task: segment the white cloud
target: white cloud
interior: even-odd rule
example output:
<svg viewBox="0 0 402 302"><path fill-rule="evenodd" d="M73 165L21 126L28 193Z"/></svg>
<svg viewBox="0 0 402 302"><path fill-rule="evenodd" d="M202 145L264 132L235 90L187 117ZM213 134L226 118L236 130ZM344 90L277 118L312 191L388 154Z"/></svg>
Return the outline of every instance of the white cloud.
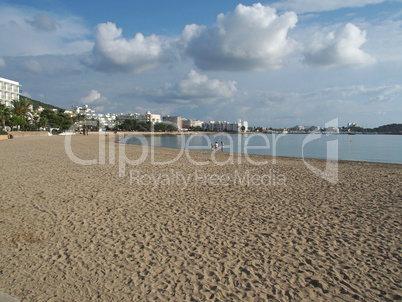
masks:
<svg viewBox="0 0 402 302"><path fill-rule="evenodd" d="M4 5L0 5L0 42L0 53L4 56L26 56L55 55L76 54L88 51L92 48L92 42L88 41L86 37L91 33L83 24L82 20L73 16L68 16L52 14L52 15L36 9L21 6L17 7L12 7Z"/></svg>
<svg viewBox="0 0 402 302"><path fill-rule="evenodd" d="M95 44L93 48L93 53L95 57L94 67L99 70L106 71L112 71L131 72L138 73L153 68L159 64L164 54L164 45L162 39L156 35L152 35L148 37L144 37L141 33L137 33L133 39L128 40L122 36L122 28L117 28L114 23L109 22L97 25L95 32Z"/></svg>
<svg viewBox="0 0 402 302"><path fill-rule="evenodd" d="M375 63L376 60L359 48L366 42L366 31L362 31L356 26L348 22L341 30L331 32L326 35L316 34L312 41L305 47L304 56L304 62L309 65L314 66L330 67L341 66L355 67L367 65Z"/></svg>
<svg viewBox="0 0 402 302"><path fill-rule="evenodd" d="M233 93L237 90L235 81L221 81L214 79L209 79L206 75L202 75L193 70L191 70L185 79L179 82L178 87L178 94L188 99L196 98L200 99L208 99L227 98L233 96Z"/></svg>
<svg viewBox="0 0 402 302"><path fill-rule="evenodd" d="M105 106L96 106L93 108L96 112L100 112L105 110Z"/></svg>
<svg viewBox="0 0 402 302"><path fill-rule="evenodd" d="M369 33L369 38L367 42L366 47L370 49L370 52L374 54L377 59L382 62L387 61L401 62L402 58L402 52L400 51L402 48L402 11L396 13L385 19L382 18L377 21L367 25L367 30Z"/></svg>
<svg viewBox="0 0 402 302"><path fill-rule="evenodd" d="M100 93L96 90L92 89L86 97L83 97L80 99L80 103L85 104L94 104L98 105L107 103L107 99L106 97L102 97Z"/></svg>
<svg viewBox="0 0 402 302"><path fill-rule="evenodd" d="M280 16L276 15L276 9L256 3L251 6L246 6L239 4L234 11L226 14L220 14L217 19L217 24L211 28L207 28L195 25L187 25L182 34L182 40L185 45L185 50L186 54L194 59L195 63L199 68L207 70L224 70L237 71L254 70L277 69L282 66L282 59L293 51L295 42L287 38L288 31L295 26L297 22L297 18L296 14L292 12L288 12Z"/></svg>
<svg viewBox="0 0 402 302"><path fill-rule="evenodd" d="M46 14L39 14L35 15L33 20L31 21L26 21L35 28L39 30L46 31L52 31L56 30L56 23L54 19L50 16Z"/></svg>
<svg viewBox="0 0 402 302"><path fill-rule="evenodd" d="M376 4L384 2L386 0L324 0L326 1L320 0L302 0L304 1L296 0L284 0L286 1L277 2L272 5L279 9L287 10L291 10L297 12L297 13L312 12L327 11L334 10L347 7L362 7L369 4Z"/></svg>
<svg viewBox="0 0 402 302"><path fill-rule="evenodd" d="M232 115L236 114L251 117L253 121L260 125L288 127L298 125L315 125L324 126L325 123L334 118L339 118L340 125L345 125L349 122L354 122L370 127L374 127L392 122L398 122L398 117L402 112L398 103L402 96L402 86L398 85L380 86L353 85L313 90L307 93L289 92L279 92L273 91L253 96L254 101L249 110L241 111L245 101L229 106L225 113L234 112ZM384 112L392 111L392 115L385 116L381 119L377 118L379 111ZM257 106L259 110L254 110Z"/></svg>
<svg viewBox="0 0 402 302"><path fill-rule="evenodd" d="M336 99L347 100L356 100L358 99L364 102L380 102L397 100L400 97L402 97L402 86L400 85L378 86L374 87L370 87L363 85L352 85L352 86L328 88L314 91L310 93L300 94L299 97L303 99L316 100L332 100Z"/></svg>
<svg viewBox="0 0 402 302"><path fill-rule="evenodd" d="M166 84L164 88L146 91L142 90L136 92L136 94L148 100L160 103L173 103L189 105L198 105L204 103L213 103L220 99L225 99L233 97L237 90L237 83L234 81L222 81L215 79L210 79L205 75L200 74L193 70L191 70L186 77L174 85Z"/></svg>
<svg viewBox="0 0 402 302"><path fill-rule="evenodd" d="M34 60L29 60L21 63L20 66L23 70L34 73L39 73L43 71L42 67L38 61Z"/></svg>

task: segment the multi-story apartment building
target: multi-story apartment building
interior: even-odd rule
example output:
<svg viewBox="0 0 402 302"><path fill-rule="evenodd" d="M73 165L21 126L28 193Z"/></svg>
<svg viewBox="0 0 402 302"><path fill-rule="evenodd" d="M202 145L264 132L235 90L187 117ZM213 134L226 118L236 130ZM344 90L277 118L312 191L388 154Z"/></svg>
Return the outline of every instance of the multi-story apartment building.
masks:
<svg viewBox="0 0 402 302"><path fill-rule="evenodd" d="M97 114L97 118L99 121L100 127L104 128L105 127L114 128L116 125L116 114L108 113L106 114Z"/></svg>
<svg viewBox="0 0 402 302"><path fill-rule="evenodd" d="M139 117L139 122L151 122L153 124L162 122L161 121L161 115L157 114L153 114L149 111L144 114L141 114Z"/></svg>
<svg viewBox="0 0 402 302"><path fill-rule="evenodd" d="M185 119L185 118L178 116L170 116L168 115L163 117L163 122L166 122L174 124L177 128L179 130L183 129L183 122Z"/></svg>
<svg viewBox="0 0 402 302"><path fill-rule="evenodd" d="M153 124L160 123L161 121L161 115L157 114L153 114L149 111L143 114L133 113L126 114L120 113L120 114L116 116L119 121L130 120L136 120L140 122L150 122Z"/></svg>
<svg viewBox="0 0 402 302"><path fill-rule="evenodd" d="M7 107L11 107L12 105L12 100L19 100L19 89L20 85L19 82L14 81L3 78L0 77L0 103L6 105Z"/></svg>
<svg viewBox="0 0 402 302"><path fill-rule="evenodd" d="M132 113L126 114L121 113L117 115L117 119L121 121L128 120L139 120L139 118L140 114L136 113Z"/></svg>
<svg viewBox="0 0 402 302"><path fill-rule="evenodd" d="M182 122L183 129L188 129L192 127L202 127L203 125L203 121L199 120L187 119Z"/></svg>
<svg viewBox="0 0 402 302"><path fill-rule="evenodd" d="M203 128L210 131L220 131L239 132L248 131L248 122L239 120L239 121L232 123L231 123L224 121L211 121L207 123L203 123ZM244 126L244 130L242 129Z"/></svg>

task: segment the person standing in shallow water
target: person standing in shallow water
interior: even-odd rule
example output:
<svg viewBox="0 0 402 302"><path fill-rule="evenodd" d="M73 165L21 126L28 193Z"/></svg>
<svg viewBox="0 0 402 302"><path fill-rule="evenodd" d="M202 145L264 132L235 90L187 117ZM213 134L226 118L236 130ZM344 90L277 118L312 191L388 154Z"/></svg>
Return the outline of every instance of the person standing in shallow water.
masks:
<svg viewBox="0 0 402 302"><path fill-rule="evenodd" d="M215 142L215 151L217 151L219 146L217 142Z"/></svg>
<svg viewBox="0 0 402 302"><path fill-rule="evenodd" d="M221 140L221 152L224 152L224 144Z"/></svg>

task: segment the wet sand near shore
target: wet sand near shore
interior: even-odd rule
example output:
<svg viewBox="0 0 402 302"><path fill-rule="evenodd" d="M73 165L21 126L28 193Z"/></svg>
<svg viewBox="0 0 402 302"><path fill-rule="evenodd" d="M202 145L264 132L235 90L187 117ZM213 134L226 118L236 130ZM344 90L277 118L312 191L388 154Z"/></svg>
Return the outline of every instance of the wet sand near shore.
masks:
<svg viewBox="0 0 402 302"><path fill-rule="evenodd" d="M130 301L153 300L198 301L264 301L268 300L289 301L389 301L402 299L402 165L339 161L338 182L334 185L311 172L301 159L276 157L233 155L217 152L191 151L177 159L178 149L155 148L152 154L140 146L116 144L114 135L103 137L94 134L87 136L23 137L0 142L0 291L22 301ZM310 159L308 163L320 169L325 169L326 161ZM65 149L66 138L71 140L72 155L68 156ZM261 166L251 162L266 162ZM172 161L168 166L160 163Z"/></svg>

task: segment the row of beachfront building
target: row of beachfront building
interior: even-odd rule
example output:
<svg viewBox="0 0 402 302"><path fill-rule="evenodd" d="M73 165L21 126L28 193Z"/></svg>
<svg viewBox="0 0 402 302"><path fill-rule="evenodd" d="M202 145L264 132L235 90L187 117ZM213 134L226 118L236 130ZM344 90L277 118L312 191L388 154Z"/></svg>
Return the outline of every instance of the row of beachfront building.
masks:
<svg viewBox="0 0 402 302"><path fill-rule="evenodd" d="M85 115L86 119L91 119L98 120L101 128L108 128L112 129L116 127L118 122L121 122L128 119L137 120L140 122L150 122L153 124L164 122L174 124L179 130L183 130L195 128L200 128L211 131L227 131L240 132L248 129L248 123L245 121L239 121L231 123L224 121L212 121L206 122L194 119L189 119L178 116L169 116L169 115L161 117L161 115L148 112L140 114L138 113L122 114L124 113L117 114L109 113L105 114L97 113L87 105L81 107L73 106L72 110L66 110L66 113L71 115L80 114ZM8 107L12 107L12 100L18 100L20 96L20 86L19 82L0 77L0 103ZM39 108L39 112L44 108Z"/></svg>
<svg viewBox="0 0 402 302"><path fill-rule="evenodd" d="M136 120L140 122L151 122L152 124L161 123L169 123L175 125L179 130L200 129L211 131L220 131L243 132L248 130L248 122L239 120L231 123L226 121L212 121L206 122L195 119L189 119L179 116L169 116L171 115L162 116L159 114L152 113L149 111L145 113L113 114L114 113L101 114L92 109L87 105L82 106L73 106L72 114L78 114L85 115L86 119L99 121L100 127L113 129L118 125L116 124L125 120Z"/></svg>

